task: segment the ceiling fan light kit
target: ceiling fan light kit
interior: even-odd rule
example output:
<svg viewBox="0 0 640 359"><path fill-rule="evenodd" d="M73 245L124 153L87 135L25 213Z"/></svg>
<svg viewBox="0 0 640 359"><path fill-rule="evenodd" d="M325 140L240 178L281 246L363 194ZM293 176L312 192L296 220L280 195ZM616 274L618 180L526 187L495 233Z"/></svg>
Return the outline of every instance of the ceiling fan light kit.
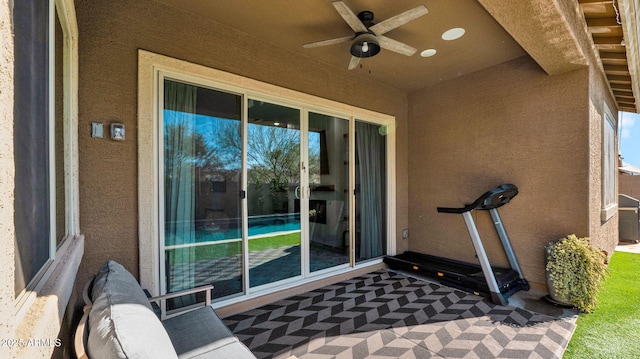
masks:
<svg viewBox="0 0 640 359"><path fill-rule="evenodd" d="M368 33L364 33L357 35L352 44L350 49L350 53L354 56L360 58L364 58L371 57L376 55L380 52L381 48L379 43L377 39L374 34Z"/></svg>

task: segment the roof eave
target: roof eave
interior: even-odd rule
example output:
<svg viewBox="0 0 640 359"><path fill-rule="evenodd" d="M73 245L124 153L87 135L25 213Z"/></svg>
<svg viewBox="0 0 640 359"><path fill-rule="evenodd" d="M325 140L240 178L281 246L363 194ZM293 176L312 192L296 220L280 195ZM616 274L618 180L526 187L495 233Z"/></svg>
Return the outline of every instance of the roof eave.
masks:
<svg viewBox="0 0 640 359"><path fill-rule="evenodd" d="M640 101L637 100L640 98L640 51L639 43L640 35L640 20L639 18L640 0L617 0L621 19L629 71L631 76L632 88L635 99L635 112L640 114Z"/></svg>
<svg viewBox="0 0 640 359"><path fill-rule="evenodd" d="M588 61L563 12L555 0L525 1L477 0L488 12L540 66L547 74L552 75L565 73L588 66Z"/></svg>

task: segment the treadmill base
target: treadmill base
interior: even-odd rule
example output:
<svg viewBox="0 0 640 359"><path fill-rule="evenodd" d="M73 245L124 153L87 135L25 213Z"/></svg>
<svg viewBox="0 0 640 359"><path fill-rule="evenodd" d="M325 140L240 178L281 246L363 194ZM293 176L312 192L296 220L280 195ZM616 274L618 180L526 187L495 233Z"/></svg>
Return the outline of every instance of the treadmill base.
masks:
<svg viewBox="0 0 640 359"><path fill-rule="evenodd" d="M496 304L505 304L499 297L507 298L519 290L530 290L527 282L520 279L517 272L511 269L498 267L492 267L500 293L491 293L480 265L414 252L408 251L398 255L385 257L384 262L394 269L400 269L417 272L426 276L436 279L443 284L489 298Z"/></svg>

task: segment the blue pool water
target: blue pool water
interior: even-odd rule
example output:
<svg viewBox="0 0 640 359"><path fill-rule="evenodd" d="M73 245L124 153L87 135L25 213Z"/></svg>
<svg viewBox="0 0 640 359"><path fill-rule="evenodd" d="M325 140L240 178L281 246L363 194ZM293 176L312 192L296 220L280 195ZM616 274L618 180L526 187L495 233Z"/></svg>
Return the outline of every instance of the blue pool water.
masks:
<svg viewBox="0 0 640 359"><path fill-rule="evenodd" d="M274 233L295 231L301 228L299 216L295 216L287 215L286 217L278 216L259 216L249 218L248 236L250 237ZM213 242L218 241L240 239L242 238L240 222L235 223L238 227L222 229L214 227L204 228L195 231L195 243ZM167 233L165 235L165 246L185 244L185 241Z"/></svg>
<svg viewBox="0 0 640 359"><path fill-rule="evenodd" d="M290 222L288 223L283 223L263 225L256 225L248 228L248 233L249 237L273 233L300 230L300 222ZM225 231L196 231L196 242L205 242L221 240L235 239L239 239L242 237L241 232L241 228L236 228L232 229L229 229Z"/></svg>

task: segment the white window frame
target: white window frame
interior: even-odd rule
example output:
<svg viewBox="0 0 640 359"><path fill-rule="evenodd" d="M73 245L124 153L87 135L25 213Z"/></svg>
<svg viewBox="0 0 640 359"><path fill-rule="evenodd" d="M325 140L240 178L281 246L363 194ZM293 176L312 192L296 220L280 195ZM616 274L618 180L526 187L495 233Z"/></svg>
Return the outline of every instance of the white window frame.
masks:
<svg viewBox="0 0 640 359"><path fill-rule="evenodd" d="M57 267L63 265L76 266L76 270L82 256L83 244L69 239L80 237L79 214L78 145L78 44L78 32L74 0L49 0L49 164L50 218L49 259L16 298L14 302L15 320L20 322L37 296L43 289L54 272L67 272L69 268L61 269ZM57 242L56 223L55 130L55 33L56 21L59 21L63 34L63 63L62 67L63 89L63 116L65 209L65 234L59 246ZM56 289L62 293L71 293L73 282L64 282ZM66 307L66 301L60 300L63 314Z"/></svg>
<svg viewBox="0 0 640 359"><path fill-rule="evenodd" d="M602 149L601 168L601 180L602 184L601 191L601 221L606 222L616 214L618 209L617 200L617 189L616 184L618 151L617 150L617 120L612 113L606 104L604 106L604 113L602 123L602 140L601 145Z"/></svg>
<svg viewBox="0 0 640 359"><path fill-rule="evenodd" d="M389 130L387 136L387 174L388 178L387 197L387 254L395 254L396 212L395 145L395 117L303 93L233 74L142 50L138 51L138 184L140 280L142 286L149 289L155 295L161 294L160 277L159 210L161 205L159 201L159 175L158 104L162 95L159 91L161 74L170 74L172 78L203 85L244 95L249 98L271 98L280 104L288 104L309 111L324 113L332 113L349 120L354 127L355 119L387 126ZM383 259L360 262L344 270L327 273L326 277L370 265L379 264ZM319 275L289 284L297 286L318 279ZM240 297L245 300L266 293L256 292ZM232 303L224 300L216 303L216 307ZM353 139L350 140L351 157L353 155ZM239 298L234 298L229 300L236 303ZM244 108L244 117L248 109Z"/></svg>

